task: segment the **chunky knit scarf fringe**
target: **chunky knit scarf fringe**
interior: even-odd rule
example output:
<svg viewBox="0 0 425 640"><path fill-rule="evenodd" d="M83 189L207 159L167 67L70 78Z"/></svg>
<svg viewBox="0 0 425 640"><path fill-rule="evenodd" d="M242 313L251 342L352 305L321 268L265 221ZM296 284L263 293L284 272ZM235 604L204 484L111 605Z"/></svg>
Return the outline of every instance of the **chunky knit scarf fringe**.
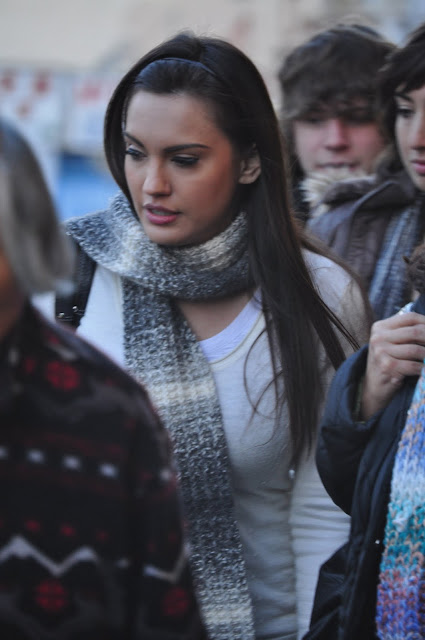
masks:
<svg viewBox="0 0 425 640"><path fill-rule="evenodd" d="M384 551L381 562L378 591L376 619L378 637L382 640L419 640L425 638L425 365L417 384L398 447L393 470L390 500L388 510L384 544Z"/></svg>
<svg viewBox="0 0 425 640"><path fill-rule="evenodd" d="M172 438L180 478L186 517L188 521L192 568L199 601L210 638L218 640L254 640L253 618L238 527L235 520L227 451L220 407L212 374L193 333L175 303L174 298L199 300L228 295L245 290L251 285L248 263L246 220L242 213L223 233L202 245L189 248L174 248L159 246L150 242L122 194L114 199L109 210L69 221L66 229L96 262L122 277L124 302L124 345L126 366L131 373L146 386Z"/></svg>

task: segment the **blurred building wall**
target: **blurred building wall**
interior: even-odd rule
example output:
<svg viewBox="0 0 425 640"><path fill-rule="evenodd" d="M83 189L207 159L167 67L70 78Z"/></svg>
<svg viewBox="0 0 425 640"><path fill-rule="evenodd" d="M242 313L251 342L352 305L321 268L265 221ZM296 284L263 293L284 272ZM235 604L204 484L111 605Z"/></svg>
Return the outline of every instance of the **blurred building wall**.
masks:
<svg viewBox="0 0 425 640"><path fill-rule="evenodd" d="M155 44L177 31L186 28L227 38L245 50L261 68L266 75L270 75L281 55L314 31L344 17L366 21L394 37L400 37L415 24L425 19L425 0L97 0L0 0L0 62L38 66L61 70L82 71L89 69L116 70L121 71Z"/></svg>
<svg viewBox="0 0 425 640"><path fill-rule="evenodd" d="M425 0L285 0L0 0L0 113L15 121L38 152L62 216L67 217L104 204L115 186L105 170L102 158L102 126L105 107L119 76L137 59L158 42L183 29L226 38L244 50L256 63L265 79L277 108L280 102L276 73L283 57L291 48L316 31L344 19L356 20L373 26L395 41L399 41L414 26L425 19Z"/></svg>

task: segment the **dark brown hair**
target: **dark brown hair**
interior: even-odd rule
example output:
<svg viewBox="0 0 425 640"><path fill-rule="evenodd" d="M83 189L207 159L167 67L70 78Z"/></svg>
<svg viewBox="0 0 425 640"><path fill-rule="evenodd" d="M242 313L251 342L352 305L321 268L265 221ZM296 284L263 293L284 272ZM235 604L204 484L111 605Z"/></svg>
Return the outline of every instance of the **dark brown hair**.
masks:
<svg viewBox="0 0 425 640"><path fill-rule="evenodd" d="M425 85L425 23L421 23L408 37L403 47L396 49L388 59L387 64L382 68L379 78L377 93L378 107L381 114L382 125L391 143L391 146L384 164L384 168L393 171L402 168L402 163L397 150L395 127L397 108L395 97L398 89L406 93L417 89Z"/></svg>

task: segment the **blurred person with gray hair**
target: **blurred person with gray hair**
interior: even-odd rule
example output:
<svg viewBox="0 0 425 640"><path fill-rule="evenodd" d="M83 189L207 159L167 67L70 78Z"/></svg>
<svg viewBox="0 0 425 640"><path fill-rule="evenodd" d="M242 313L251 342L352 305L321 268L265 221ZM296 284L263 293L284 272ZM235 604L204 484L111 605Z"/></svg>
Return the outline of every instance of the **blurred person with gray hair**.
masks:
<svg viewBox="0 0 425 640"><path fill-rule="evenodd" d="M0 502L0 637L27 640L100 640L117 639L170 640L204 638L187 566L174 469L170 462L168 439L143 388L113 363L74 333L41 317L29 301L31 294L64 287L73 259L68 245L60 230L50 196L37 161L23 137L10 125L0 120L0 475L2 487Z"/></svg>

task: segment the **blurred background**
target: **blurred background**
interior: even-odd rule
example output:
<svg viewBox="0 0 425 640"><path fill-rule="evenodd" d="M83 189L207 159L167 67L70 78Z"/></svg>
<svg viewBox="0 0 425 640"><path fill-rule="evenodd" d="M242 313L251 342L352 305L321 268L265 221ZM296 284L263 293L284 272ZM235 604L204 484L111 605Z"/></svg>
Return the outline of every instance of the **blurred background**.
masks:
<svg viewBox="0 0 425 640"><path fill-rule="evenodd" d="M425 19L425 0L0 0L0 113L13 121L28 138L40 159L62 219L104 207L117 189L104 164L102 144L102 124L106 105L116 83L129 66L154 45L178 31L190 29L197 33L224 37L238 46L250 56L263 74L277 108L280 100L276 79L277 68L288 51L318 30L344 20L361 22L376 28L397 43L402 41L406 33Z"/></svg>

